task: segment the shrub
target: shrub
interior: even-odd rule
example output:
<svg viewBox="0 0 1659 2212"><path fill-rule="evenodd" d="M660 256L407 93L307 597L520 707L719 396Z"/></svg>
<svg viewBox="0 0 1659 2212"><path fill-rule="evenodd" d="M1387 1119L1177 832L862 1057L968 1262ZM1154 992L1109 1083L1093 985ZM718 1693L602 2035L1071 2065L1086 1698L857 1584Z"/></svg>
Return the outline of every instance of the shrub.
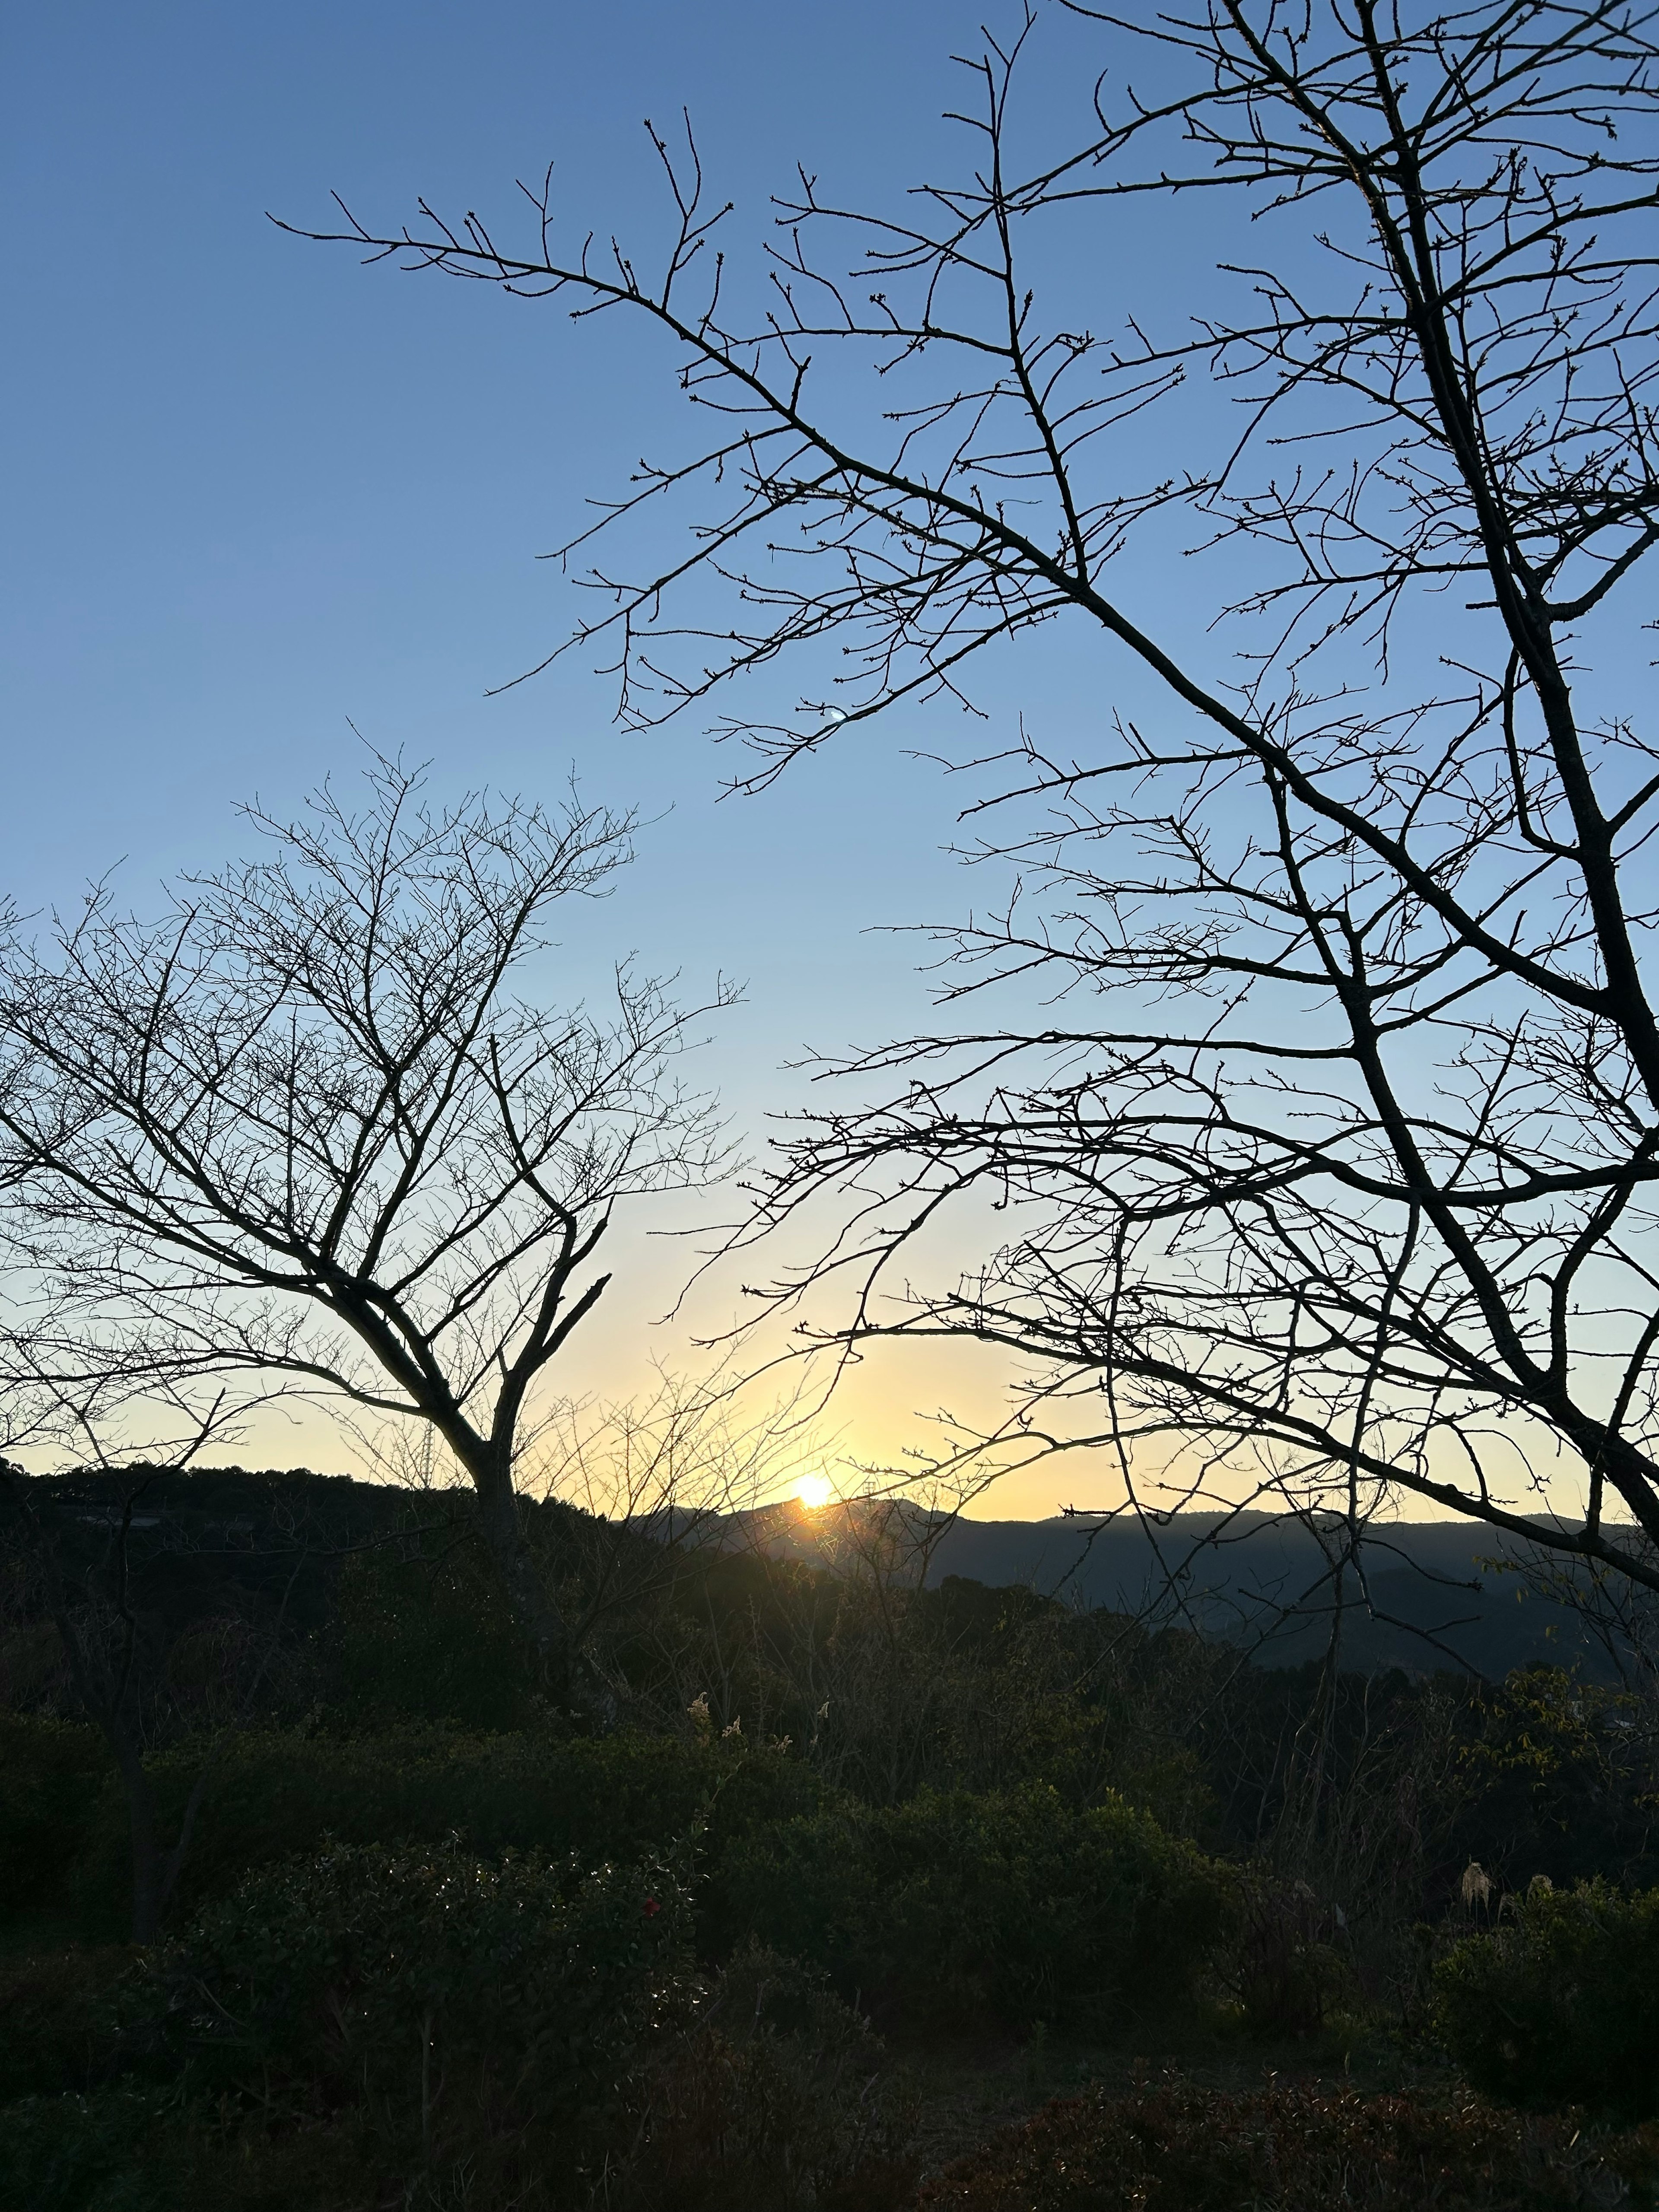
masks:
<svg viewBox="0 0 1659 2212"><path fill-rule="evenodd" d="M1248 2030L1263 2036L1304 2038L1317 2034L1353 1984L1351 1965L1340 1946L1338 1918L1306 1883L1253 1871L1239 1880L1237 1924L1226 1962L1225 1980L1237 1998Z"/></svg>
<svg viewBox="0 0 1659 2212"><path fill-rule="evenodd" d="M179 2174L155 2147L155 2101L129 2087L112 2087L89 2095L32 2096L0 2106L0 2212L176 2212Z"/></svg>
<svg viewBox="0 0 1659 2212"><path fill-rule="evenodd" d="M560 1739L528 1734L483 1736L427 1727L348 1739L276 1730L251 1734L231 1745L212 1781L181 1886L184 1907L227 1895L246 1871L319 1850L327 1836L346 1844L436 1844L453 1832L484 1855L509 1850L617 1863L653 1854L702 1823L711 1858L753 1827L818 1807L827 1794L809 1769L778 1753L732 1741L702 1744L628 1734L594 1739ZM112 1789L102 1802L83 1862L80 1893L88 1927L112 1932L125 1924L131 1870L125 1805ZM154 1761L152 1768L163 1824L176 1819L199 1767L200 1750L185 1746Z"/></svg>
<svg viewBox="0 0 1659 2212"><path fill-rule="evenodd" d="M884 2212L908 2201L915 2183L915 2100L882 2073L882 2048L867 2021L799 1965L750 1945L713 1981L694 2030L655 2063L641 2083L643 2106L635 2154L622 2166L608 2203L658 2212Z"/></svg>
<svg viewBox="0 0 1659 2212"><path fill-rule="evenodd" d="M0 2212L356 2212L383 2202L428 2208L511 2203L523 2212L895 2212L914 2189L915 2099L881 2075L883 2051L866 2021L793 1962L750 1948L702 1990L678 1977L667 2006L632 2007L605 1915L582 1914L586 1978L557 1974L558 2021L550 2047L524 2005L525 1962L502 1978L503 1891L529 1904L538 1886L497 1869L497 1896L480 1911L475 1883L437 1939L404 1869L371 1899L337 1861L319 1894L319 1869L291 1869L289 1903L279 1910L269 1877L242 1899L228 1944L221 1906L146 1984L151 2042L191 2053L183 2074L151 2093L127 2082L88 2095L30 2098L0 2108ZM408 2011L435 2008L424 2130L406 2063ZM424 1912L403 1958L392 1960L373 1923L408 1911ZM228 1996L246 2008L245 2034L232 2033L218 2008ZM483 2021L468 1996L508 1996L501 2018ZM297 1887L322 1924L296 1930L291 1896ZM568 2064L584 2041L590 2060L580 2094ZM237 2097L234 2083L248 2073L253 2094ZM190 1993L184 1978L198 1968L204 1985ZM390 2047L363 2049L378 2030Z"/></svg>
<svg viewBox="0 0 1659 2212"><path fill-rule="evenodd" d="M1591 2147L1567 2124L1529 2120L1475 2106L1437 2106L1405 2096L1370 2097L1304 2082L1240 2095L1166 2082L1121 2099L1092 2098L1057 2104L947 2168L921 2191L917 2212L1238 2212L1255 2207L1289 2212L1587 2212L1628 2200L1627 2181L1652 2173L1655 2145L1641 2137Z"/></svg>
<svg viewBox="0 0 1659 2212"><path fill-rule="evenodd" d="M1445 2046L1476 2087L1511 2102L1547 2106L1577 2104L1631 2118L1659 2114L1659 1889L1629 1895L1600 1879L1560 1892L1536 1881L1524 1899L1507 1902L1498 1928L1461 1942L1435 1968L1436 2019Z"/></svg>
<svg viewBox="0 0 1659 2212"><path fill-rule="evenodd" d="M1000 1795L923 1793L898 1808L843 1808L762 1831L732 1845L720 1869L723 1912L778 1948L826 1969L844 1990L859 1990L917 2014L990 2014L1013 2027L1062 2016L1097 2021L1121 2006L1128 1992L1176 1999L1187 1990L1229 1920L1232 1883L1223 1869L1162 1832L1149 1816L1117 1802L1082 1812L1067 1808L1052 1790L1037 1786Z"/></svg>
<svg viewBox="0 0 1659 2212"><path fill-rule="evenodd" d="M91 1832L112 1779L112 1762L101 1739L92 1728L45 1717L0 1715L0 1768L6 1784L0 1794L0 1895L8 1915L35 1914L62 1905L69 1893L67 1878L76 1855Z"/></svg>
<svg viewBox="0 0 1659 2212"><path fill-rule="evenodd" d="M348 1559L337 1578L333 1615L322 1642L332 1704L375 1726L441 1717L470 1729L491 1729L521 1726L534 1709L534 1674L526 1662L524 1640L477 1540L457 1545L435 1561L399 1558L376 1547Z"/></svg>
<svg viewBox="0 0 1659 2212"><path fill-rule="evenodd" d="M220 2092L251 2088L268 2105L273 2081L297 2093L300 2107L361 2103L387 2118L394 2136L430 2150L435 2136L474 2130L483 2107L492 2127L532 2118L539 2124L598 2125L611 2112L621 2075L639 2046L676 2019L688 2000L686 1896L676 1876L664 1868L582 1870L579 1863L507 1857L493 1864L453 1844L420 1853L348 1846L250 1877L231 1898L204 1911L181 1942L155 1962L132 2024L135 2040L185 2059L195 2087Z"/></svg>
<svg viewBox="0 0 1659 2212"><path fill-rule="evenodd" d="M116 1993L131 1967L132 1953L114 1947L100 1949L70 1948L0 1960L0 2100L88 2090L106 2070L115 2039Z"/></svg>
<svg viewBox="0 0 1659 2212"><path fill-rule="evenodd" d="M32 2098L0 2106L0 2212L364 2212L387 2201L384 2147L371 2141L353 2117L298 2128L227 2127L219 2113L181 2105L175 2094L118 2083L89 2094ZM433 2208L445 2200L436 2191L424 2196L398 2191L393 2203Z"/></svg>

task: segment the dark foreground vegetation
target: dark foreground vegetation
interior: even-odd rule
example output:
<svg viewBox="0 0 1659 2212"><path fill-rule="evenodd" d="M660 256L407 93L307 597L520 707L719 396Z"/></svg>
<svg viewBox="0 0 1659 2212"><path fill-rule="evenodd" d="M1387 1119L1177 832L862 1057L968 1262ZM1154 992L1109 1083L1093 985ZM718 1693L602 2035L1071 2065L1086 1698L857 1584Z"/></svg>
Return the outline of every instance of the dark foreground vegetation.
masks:
<svg viewBox="0 0 1659 2212"><path fill-rule="evenodd" d="M526 1510L532 1552L582 1638L580 1704L556 1704L501 1599L467 1498L229 1471L10 1483L7 1510L0 1735L0 2202L40 2212L143 2212L165 2207L901 2208L1453 2206L1586 2206L1651 2201L1659 2165L1659 1730L1648 1694L1536 1668L1505 1680L1253 1668L1224 1644L961 1579L920 1588L915 1522L879 1505L854 1510L825 1564L653 1540L555 1505ZM171 1878L156 1940L133 1944L137 1806ZM1069 2086L1072 2095L1000 2135L994 2124ZM142 1790L117 1753L137 1744Z"/></svg>

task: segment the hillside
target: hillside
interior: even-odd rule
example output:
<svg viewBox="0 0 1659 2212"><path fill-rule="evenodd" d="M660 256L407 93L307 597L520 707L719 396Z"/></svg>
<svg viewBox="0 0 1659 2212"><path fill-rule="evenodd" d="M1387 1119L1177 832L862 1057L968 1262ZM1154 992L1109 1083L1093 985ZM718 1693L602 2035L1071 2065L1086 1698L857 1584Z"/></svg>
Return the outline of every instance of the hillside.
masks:
<svg viewBox="0 0 1659 2212"><path fill-rule="evenodd" d="M1322 1544L1304 1523L1264 1516L1178 1515L1162 1526L1060 1516L1037 1521L957 1519L931 1525L917 1516L909 1531L929 1587L957 1576L994 1587L1024 1586L1084 1607L1182 1620L1207 1635L1245 1644L1261 1665L1296 1667L1322 1655L1332 1632L1336 1591ZM1620 1670L1607 1644L1573 1608L1547 1595L1523 1548L1465 1522L1395 1522L1377 1528L1359 1552L1364 1582L1351 1566L1343 1578L1342 1664L1367 1672L1398 1667L1415 1674L1451 1667L1492 1680L1536 1661L1577 1664L1594 1679L1615 1680ZM744 1517L744 1532L773 1550L834 1564L852 1540L842 1508L807 1516L793 1510Z"/></svg>

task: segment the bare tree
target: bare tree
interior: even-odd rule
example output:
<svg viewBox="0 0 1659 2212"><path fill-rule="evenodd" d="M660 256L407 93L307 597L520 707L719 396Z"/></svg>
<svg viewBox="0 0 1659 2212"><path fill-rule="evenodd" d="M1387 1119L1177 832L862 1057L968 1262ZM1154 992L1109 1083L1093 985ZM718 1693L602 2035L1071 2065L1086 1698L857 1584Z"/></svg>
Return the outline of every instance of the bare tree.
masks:
<svg viewBox="0 0 1659 2212"><path fill-rule="evenodd" d="M547 1008L523 991L552 954L549 930L564 902L600 890L629 854L627 819L472 798L436 811L421 800L419 775L380 759L357 812L325 787L295 822L249 810L269 848L264 858L183 883L173 908L155 923L125 917L102 888L43 951L15 950L0 978L1 1121L13 1176L12 1231L27 1261L70 1302L89 1361L181 1391L235 1376L430 1425L476 1491L481 1534L552 1694L569 1693L568 1624L536 1570L520 1521L514 1474L536 1390L610 1280L592 1265L617 1203L700 1181L720 1166L721 1138L708 1103L674 1073L697 1013L678 1009L661 984L619 969L610 1013Z"/></svg>
<svg viewBox="0 0 1659 2212"><path fill-rule="evenodd" d="M1060 152L1049 109L1023 163L1018 90L1036 19L969 67L972 172L889 216L849 214L806 179L780 214L763 299L715 248L696 155L663 155L678 216L657 272L623 248L561 250L549 190L532 191L540 230L515 254L476 220L339 234L381 257L655 325L712 439L641 474L587 537L690 505L695 530L671 556L587 578L607 595L580 641L615 640L625 719L666 717L794 649L836 672L781 720L728 720L759 749L753 784L850 722L964 687L987 650L1060 617L1093 626L1110 672L1153 703L1103 714L1085 750L1022 744L973 852L1018 865L1020 895L946 940L948 1000L1015 985L1013 1018L903 1040L851 1065L892 1096L797 1127L761 1200L769 1224L831 1192L854 1194L856 1222L811 1275L857 1284L843 1336L945 1334L1007 1348L1028 1380L1016 1424L1036 1442L1099 1444L1190 1491L1241 1465L1358 1521L1376 1496L1431 1502L1659 1587L1620 1516L1659 1536L1659 1261L1650 1194L1659 1172L1659 1031L1651 986L1656 744L1634 720L1643 563L1659 538L1655 410L1659 64L1653 9L1621 0L1478 0L1451 9L1362 0L1205 0L1152 16L1070 5L1047 28L1082 41L1099 74L1091 112ZM1113 234L1188 195L1233 258L1193 265L1194 319L1166 331L1119 307ZM919 1230L976 1193L1011 1205L1011 1234L981 1272L931 1294L896 1279ZM1576 1471L1583 1516L1557 1511L1544 1486L1557 1459ZM1160 410L1179 469L1148 474ZM716 619L682 586L730 586Z"/></svg>

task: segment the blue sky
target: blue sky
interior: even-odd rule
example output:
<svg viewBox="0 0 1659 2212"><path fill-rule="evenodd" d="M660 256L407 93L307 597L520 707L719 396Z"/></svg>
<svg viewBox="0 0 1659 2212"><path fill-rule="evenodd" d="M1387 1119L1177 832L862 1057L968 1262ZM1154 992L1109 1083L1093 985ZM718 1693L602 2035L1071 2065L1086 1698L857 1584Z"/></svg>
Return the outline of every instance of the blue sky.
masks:
<svg viewBox="0 0 1659 2212"><path fill-rule="evenodd" d="M871 930L955 912L965 892L939 848L951 835L955 797L935 769L904 757L942 734L925 718L830 752L760 801L718 802L728 762L689 726L650 740L616 733L607 686L574 661L499 700L483 693L542 653L570 618L570 587L536 557L678 417L665 358L615 325L574 335L558 313L392 274L280 234L265 216L325 222L332 188L376 219L401 218L416 197L500 213L550 158L581 219L638 236L661 210L640 121L690 108L717 183L753 236L797 160L876 200L943 165L950 52L975 38L978 7L762 4L392 4L387 0L117 7L65 3L9 16L2 154L9 223L3 383L3 703L9 788L0 878L27 908L48 908L113 865L138 906L172 869L215 863L244 842L233 804L255 792L279 806L355 757L348 719L379 745L431 757L441 786L478 781L551 793L574 765L591 795L659 816L623 892L586 920L591 955L631 949L696 988L718 969L746 979L749 996L708 1054L708 1068L748 1129L793 1086L775 1071L801 1048L874 1041L921 1006L907 946ZM574 1388L629 1389L647 1357L682 1358L681 1337L644 1330L683 1266L684 1248L635 1244L608 1322L591 1331ZM907 1370L848 1401L853 1441L878 1451L893 1422L948 1388Z"/></svg>
<svg viewBox="0 0 1659 2212"><path fill-rule="evenodd" d="M987 678L988 723L919 711L834 745L757 800L719 800L732 762L688 723L647 738L617 732L609 685L575 659L497 699L485 691L538 659L568 628L576 599L544 553L645 453L673 446L682 419L666 355L617 318L573 331L559 308L381 269L282 234L265 215L326 226L333 189L374 223L401 222L418 196L500 222L549 160L575 224L649 239L664 203L641 122L691 110L716 197L737 200L734 244L758 238L797 161L862 204L892 204L906 186L960 166L960 137L939 119L963 88L951 53L978 51L982 2L714 0L712 4L283 0L118 8L65 0L7 19L0 155L9 222L0 404L5 489L0 679L10 804L0 830L0 880L27 908L45 908L116 864L136 905L175 868L215 864L245 842L233 805L254 793L279 808L356 757L349 722L380 747L431 759L441 787L481 781L552 796L574 766L589 796L653 817L624 889L582 920L577 969L629 950L698 991L718 969L747 981L748 1003L722 1024L705 1064L747 1133L801 1091L782 1062L910 1027L926 1005L910 944L880 929L951 915L986 892L945 856L961 791L915 751L1007 742L1018 725L1070 751L1109 706L1144 704L1146 688L1091 635L1054 628ZM1066 273L1090 323L1188 311L1168 272L1216 257L1203 195L1158 218L1092 223ZM684 1359L685 1329L650 1330L684 1271L685 1248L634 1236L605 1320L586 1330L572 1389L629 1390L655 1358ZM869 1369L842 1403L848 1446L873 1455L898 1448L912 1408L984 1401L985 1361ZM1064 18L1044 28L1022 107L1034 148L1085 126L1090 77ZM1203 636L1203 611L1143 566L1121 586L1189 640ZM1047 1510L1058 1479L1048 1475L1000 1510ZM1178 447L1144 455L1125 447L1131 467L1179 465ZM697 1318L717 1324L736 1295L727 1282Z"/></svg>
<svg viewBox="0 0 1659 2212"><path fill-rule="evenodd" d="M693 811L653 853L641 927L660 908L674 945L737 963L775 898L845 912L924 849L944 813L927 778L889 778L875 818L840 811L862 782L853 765L769 811L709 812L720 767L689 730L662 747L620 743L609 730L608 692L575 665L501 702L482 694L540 652L568 617L569 593L533 556L557 538L586 492L607 490L673 404L660 362L612 330L574 344L562 318L445 286L362 272L350 258L284 239L264 217L325 218L331 186L376 214L401 216L421 190L443 204L511 208L515 175L538 173L550 155L595 220L635 231L656 211L640 118L690 103L732 189L754 204L798 151L864 173L905 115L937 107L955 9L915 8L897 24L876 8L254 5L117 9L69 5L11 17L4 138L8 208L6 700L15 800L7 877L33 899L125 853L141 878L232 837L227 805L252 789L293 792L349 754L348 716L376 740L433 754L441 770L538 786L572 762L604 793ZM733 912L710 912L740 855ZM765 928L809 952L810 929ZM888 813L907 817L878 854Z"/></svg>

